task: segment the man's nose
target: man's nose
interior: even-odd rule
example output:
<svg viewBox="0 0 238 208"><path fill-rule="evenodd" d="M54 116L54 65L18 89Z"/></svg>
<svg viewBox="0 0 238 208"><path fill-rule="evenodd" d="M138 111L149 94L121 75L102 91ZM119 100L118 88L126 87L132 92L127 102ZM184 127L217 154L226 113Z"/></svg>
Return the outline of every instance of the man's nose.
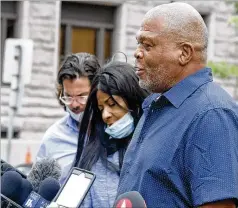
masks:
<svg viewBox="0 0 238 208"><path fill-rule="evenodd" d="M74 108L80 107L80 105L74 98L71 104L71 107Z"/></svg>
<svg viewBox="0 0 238 208"><path fill-rule="evenodd" d="M142 51L138 48L137 48L134 53L134 57L137 59L141 59L143 56L143 55Z"/></svg>

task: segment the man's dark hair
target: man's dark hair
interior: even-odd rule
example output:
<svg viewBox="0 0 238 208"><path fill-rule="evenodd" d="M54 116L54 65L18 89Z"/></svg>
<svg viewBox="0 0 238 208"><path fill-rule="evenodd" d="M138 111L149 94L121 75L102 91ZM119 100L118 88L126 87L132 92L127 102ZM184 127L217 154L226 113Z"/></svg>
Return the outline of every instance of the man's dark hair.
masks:
<svg viewBox="0 0 238 208"><path fill-rule="evenodd" d="M77 54L72 54L66 57L61 66L58 72L57 79L57 94L58 100L63 91L63 82L66 78L71 80L82 77L88 77L88 78L91 84L95 75L100 68L100 66L96 56L93 55L88 53L75 53ZM59 99L60 104L64 106L64 105Z"/></svg>
<svg viewBox="0 0 238 208"><path fill-rule="evenodd" d="M119 150L119 160L123 162L124 153L131 138L132 134L125 139L109 139L109 136L105 132L105 123L103 122L101 113L98 108L97 97L97 91L100 90L110 95L114 102L120 106L112 96L115 95L122 97L134 119L134 125L136 126L142 114L142 103L148 95L148 92L139 86L139 80L135 72L134 67L127 63L115 61L116 62L110 62L103 67L95 77L91 86L91 90L81 123L77 151L74 165L84 169L90 170L100 157L105 165L112 170L119 172L121 167L117 168L107 160L108 148L114 147Z"/></svg>

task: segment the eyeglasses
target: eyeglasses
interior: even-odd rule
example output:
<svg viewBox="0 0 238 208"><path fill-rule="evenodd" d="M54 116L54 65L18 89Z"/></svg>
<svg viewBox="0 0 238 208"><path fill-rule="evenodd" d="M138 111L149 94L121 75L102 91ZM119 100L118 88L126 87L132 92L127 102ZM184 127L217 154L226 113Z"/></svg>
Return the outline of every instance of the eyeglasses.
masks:
<svg viewBox="0 0 238 208"><path fill-rule="evenodd" d="M86 104L88 97L89 96L77 96L73 97L65 96L62 97L61 95L59 99L66 105L68 105L72 104L72 103L75 99L77 103L82 104Z"/></svg>

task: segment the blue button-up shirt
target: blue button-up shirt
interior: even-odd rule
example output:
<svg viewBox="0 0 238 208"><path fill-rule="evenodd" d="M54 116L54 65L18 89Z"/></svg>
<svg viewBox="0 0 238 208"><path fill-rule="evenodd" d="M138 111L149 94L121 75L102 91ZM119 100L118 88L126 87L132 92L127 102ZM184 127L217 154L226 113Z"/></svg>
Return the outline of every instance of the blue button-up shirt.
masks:
<svg viewBox="0 0 238 208"><path fill-rule="evenodd" d="M72 117L68 114L62 118L59 121L55 122L51 127L50 126L44 135L36 158L38 160L42 158L48 157L56 159L56 160L59 164L61 166L62 172L60 180L60 183L63 184L72 166L72 164L74 160L77 149L78 136L79 132L78 128L78 124L74 119L70 118Z"/></svg>
<svg viewBox="0 0 238 208"><path fill-rule="evenodd" d="M232 198L238 199L238 107L226 92L212 81L211 69L204 68L180 82L158 98L159 94L153 94L144 101L143 105L144 113L135 131L125 156L119 186L118 195L128 191L137 191L141 193L144 198L146 203L149 208L162 207L195 207L208 202Z"/></svg>
<svg viewBox="0 0 238 208"><path fill-rule="evenodd" d="M67 115L52 125L46 132L44 136L39 150L37 156L37 160L47 157L54 158L60 165L62 170L62 174L60 180L60 184L64 183L69 173L73 163L77 149L77 144L79 131L77 122L68 115ZM118 174L105 167L100 159L94 164L91 171L96 174L96 178L81 207L90 208L101 208L112 207L116 197L119 178ZM119 155L117 151L106 159L119 166Z"/></svg>

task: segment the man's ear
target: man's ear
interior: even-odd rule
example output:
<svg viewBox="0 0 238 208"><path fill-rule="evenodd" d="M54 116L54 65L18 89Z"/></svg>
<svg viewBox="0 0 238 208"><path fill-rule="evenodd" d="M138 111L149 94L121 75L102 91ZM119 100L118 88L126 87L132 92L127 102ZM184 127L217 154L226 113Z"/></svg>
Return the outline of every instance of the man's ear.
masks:
<svg viewBox="0 0 238 208"><path fill-rule="evenodd" d="M180 45L181 53L179 57L179 62L181 66L187 65L191 59L194 53L194 49L192 45L193 44L187 43L183 43Z"/></svg>

